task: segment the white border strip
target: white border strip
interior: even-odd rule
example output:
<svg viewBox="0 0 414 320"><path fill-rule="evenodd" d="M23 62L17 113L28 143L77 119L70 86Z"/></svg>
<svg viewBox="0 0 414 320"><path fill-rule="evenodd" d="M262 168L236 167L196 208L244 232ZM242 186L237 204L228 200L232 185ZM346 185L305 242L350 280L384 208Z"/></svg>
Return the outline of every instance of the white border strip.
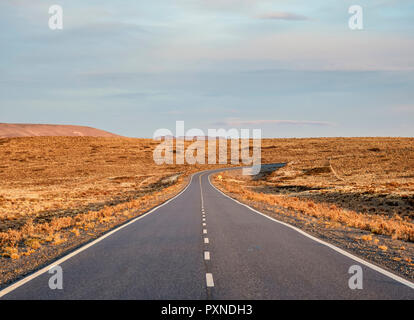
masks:
<svg viewBox="0 0 414 320"><path fill-rule="evenodd" d="M208 175L208 180L210 185L216 190L222 194L226 197L247 208L254 212L259 214L273 221L283 225L290 228L311 239L332 249L343 255L356 261L384 275L392 279L413 289L414 289L414 283L394 274L375 265L362 259L347 252L331 244L312 236L300 229L284 222L275 219L258 211L243 203L227 195L212 184L210 179L211 175L217 172L217 171Z"/></svg>
<svg viewBox="0 0 414 320"><path fill-rule="evenodd" d="M111 231L91 242L85 245L71 253L65 256L43 268L32 274L20 280L0 291L0 298L13 291L37 277L45 273L54 266L59 265L96 244L100 242L106 238L117 232L131 224L143 218L153 212L166 205L170 202L177 198L181 195L188 189L192 182L193 176L198 173L192 174L189 182L185 188L177 195L156 207L132 220Z"/></svg>

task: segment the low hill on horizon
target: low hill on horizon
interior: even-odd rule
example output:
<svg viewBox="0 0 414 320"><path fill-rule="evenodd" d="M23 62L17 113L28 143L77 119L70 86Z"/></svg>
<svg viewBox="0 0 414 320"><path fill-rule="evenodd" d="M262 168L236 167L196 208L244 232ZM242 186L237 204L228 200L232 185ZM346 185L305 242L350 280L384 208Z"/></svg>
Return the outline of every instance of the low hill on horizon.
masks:
<svg viewBox="0 0 414 320"><path fill-rule="evenodd" d="M118 137L120 136L106 131L86 126L66 125L42 124L20 124L4 123L0 123L0 138L24 137L45 136L79 136L102 137Z"/></svg>

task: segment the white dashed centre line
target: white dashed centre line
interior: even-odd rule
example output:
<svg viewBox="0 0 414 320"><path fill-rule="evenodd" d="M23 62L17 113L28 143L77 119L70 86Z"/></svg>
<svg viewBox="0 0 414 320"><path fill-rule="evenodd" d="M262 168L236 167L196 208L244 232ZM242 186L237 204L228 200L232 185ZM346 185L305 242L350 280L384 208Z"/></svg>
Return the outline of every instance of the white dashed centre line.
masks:
<svg viewBox="0 0 414 320"><path fill-rule="evenodd" d="M204 207L203 188L202 190L201 178L203 174L202 173L199 177L200 186L201 204L202 222L203 220L202 226L203 224L203 234L205 235L207 234L206 223L206 217ZM208 288L214 287L214 282L212 273L206 273L206 284ZM204 251L204 260L210 260L210 252L208 251ZM209 244L209 239L208 237L204 237L204 244Z"/></svg>
<svg viewBox="0 0 414 320"><path fill-rule="evenodd" d="M213 275L211 273L207 273L206 275L206 279L207 287L214 287Z"/></svg>

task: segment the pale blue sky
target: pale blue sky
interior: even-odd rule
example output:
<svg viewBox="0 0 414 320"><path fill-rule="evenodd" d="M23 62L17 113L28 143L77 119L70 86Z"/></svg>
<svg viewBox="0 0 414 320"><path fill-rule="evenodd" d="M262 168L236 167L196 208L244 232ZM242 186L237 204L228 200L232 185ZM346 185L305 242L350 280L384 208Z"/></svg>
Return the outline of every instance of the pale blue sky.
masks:
<svg viewBox="0 0 414 320"><path fill-rule="evenodd" d="M266 137L348 136L414 136L414 2L410 0L319 1L301 0L156 0L147 1L69 0L1 0L0 5L0 122L27 123L54 123L87 125L129 136L149 138L158 127L174 129L176 120L185 120L187 130L193 127L204 129L224 127L261 128ZM364 31L351 31L348 27L348 7L359 3L364 9ZM62 5L64 12L64 30L53 31L48 28L48 7L54 4Z"/></svg>

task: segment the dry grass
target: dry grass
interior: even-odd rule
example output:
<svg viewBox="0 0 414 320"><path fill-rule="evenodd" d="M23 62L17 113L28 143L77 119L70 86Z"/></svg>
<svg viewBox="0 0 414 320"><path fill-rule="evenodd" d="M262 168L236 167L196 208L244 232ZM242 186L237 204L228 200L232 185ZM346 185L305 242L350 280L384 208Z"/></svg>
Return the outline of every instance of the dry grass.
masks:
<svg viewBox="0 0 414 320"><path fill-rule="evenodd" d="M179 191L186 183L185 178L190 173L201 169L197 166L156 165L153 160L153 150L160 142L146 139L72 137L35 137L0 139L0 152L1 156L0 173L0 256L17 259L22 255L29 255L44 245L60 245L70 237L77 237L89 230L93 232L96 228L105 229L127 220L160 203Z"/></svg>
<svg viewBox="0 0 414 320"><path fill-rule="evenodd" d="M262 156L263 162L268 163L282 162L287 164L284 168L271 172L263 173L252 178L240 175L239 171L221 173L222 179L215 179L215 183L225 191L230 192L241 200L256 201L269 205L282 207L324 221L338 222L343 225L389 236L406 241L414 241L414 139L408 138L323 138L319 139L263 139Z"/></svg>
<svg viewBox="0 0 414 320"><path fill-rule="evenodd" d="M375 192L386 191L410 192L414 191L414 138L320 138L316 139L263 139L262 150L263 163L282 162L290 163L287 169L276 172L266 180L270 182L283 182L287 185L298 184L316 187L342 186L358 188ZM330 170L331 165L338 177Z"/></svg>
<svg viewBox="0 0 414 320"><path fill-rule="evenodd" d="M150 187L170 175L180 172L186 173L186 168L173 166L156 166L152 160L152 149L156 144L149 140L139 139L111 138L38 137L30 138L0 139L0 154L2 155L0 167L0 220L13 222L6 227L17 221L24 221L26 217L34 217L39 220L47 220L50 216L61 215L58 211L66 209L75 210L87 207L94 203L104 203L110 200L122 200L135 195L137 191Z"/></svg>
<svg viewBox="0 0 414 320"><path fill-rule="evenodd" d="M154 192L148 195L126 202L113 206L107 206L98 211L91 211L71 216L61 217L57 216L53 218L48 222L34 224L31 218L20 229L9 229L8 231L0 233L0 245L2 256L18 259L19 254L29 255L41 247L42 244L48 244L59 245L65 242L67 238L68 231L75 236L79 236L82 231L86 231L93 229L97 226L105 227L105 225L111 226L115 222L120 223L135 216L138 208L142 211L151 207L161 199L163 194L177 191L181 184L177 184L168 187L162 191Z"/></svg>
<svg viewBox="0 0 414 320"><path fill-rule="evenodd" d="M237 196L242 200L261 202L271 206L276 206L299 212L302 214L320 219L323 221L327 220L337 222L347 226L369 231L376 234L382 234L390 236L395 239L405 240L414 242L414 225L412 222L403 220L401 217L397 216L391 218L378 215L370 215L340 208L335 205L323 203L317 203L310 200L302 200L296 197L258 193L250 190L241 184L234 181L234 179L227 181L226 173L223 173L223 180L215 179L215 183L225 191Z"/></svg>
<svg viewBox="0 0 414 320"><path fill-rule="evenodd" d="M153 150L160 143L146 139L72 137L35 137L25 138L0 139L0 251L3 256L14 259L31 254L45 245L59 245L72 237L78 237L98 229L107 229L124 221L163 201L180 190L185 183L184 177L193 172L216 167L205 165L156 165L153 160ZM222 187L246 197L290 208L325 221L335 222L406 240L413 240L414 146L414 139L397 139L373 138L345 139L263 139L262 158L264 163L289 162L287 167L272 173L249 179L230 173L223 174Z"/></svg>

